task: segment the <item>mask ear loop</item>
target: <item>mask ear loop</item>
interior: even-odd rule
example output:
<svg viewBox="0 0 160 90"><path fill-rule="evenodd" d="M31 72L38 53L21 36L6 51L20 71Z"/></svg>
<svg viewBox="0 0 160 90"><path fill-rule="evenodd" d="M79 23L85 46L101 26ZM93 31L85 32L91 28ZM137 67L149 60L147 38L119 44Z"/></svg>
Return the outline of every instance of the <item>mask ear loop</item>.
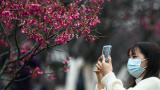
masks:
<svg viewBox="0 0 160 90"><path fill-rule="evenodd" d="M144 67L144 68L145 69L147 66Z"/></svg>
<svg viewBox="0 0 160 90"><path fill-rule="evenodd" d="M140 60L143 61L147 60L147 59L146 57L144 60Z"/></svg>
<svg viewBox="0 0 160 90"><path fill-rule="evenodd" d="M147 60L147 58L145 59L141 61L143 61ZM147 66L144 67L144 68L145 69Z"/></svg>

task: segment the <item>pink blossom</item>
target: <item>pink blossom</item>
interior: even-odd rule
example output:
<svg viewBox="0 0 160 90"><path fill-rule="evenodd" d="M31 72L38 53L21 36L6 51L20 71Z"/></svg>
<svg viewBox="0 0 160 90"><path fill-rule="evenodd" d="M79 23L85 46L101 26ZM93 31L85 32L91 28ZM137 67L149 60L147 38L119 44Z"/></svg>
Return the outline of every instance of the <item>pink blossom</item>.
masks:
<svg viewBox="0 0 160 90"><path fill-rule="evenodd" d="M78 39L78 35L76 35L76 39Z"/></svg>
<svg viewBox="0 0 160 90"><path fill-rule="evenodd" d="M21 48L26 50L26 51L30 50L33 45L31 41L27 41L23 44L22 44Z"/></svg>
<svg viewBox="0 0 160 90"><path fill-rule="evenodd" d="M144 24L142 25L146 24L146 21L144 17L142 20L141 18L141 22L140 20L141 24Z"/></svg>
<svg viewBox="0 0 160 90"><path fill-rule="evenodd" d="M22 28L21 31L21 33L28 33L28 31L26 29Z"/></svg>
<svg viewBox="0 0 160 90"><path fill-rule="evenodd" d="M76 3L79 3L83 0L76 0Z"/></svg>
<svg viewBox="0 0 160 90"><path fill-rule="evenodd" d="M66 68L65 67L64 72L68 72L68 70L70 69Z"/></svg>
<svg viewBox="0 0 160 90"><path fill-rule="evenodd" d="M90 29L86 29L81 33L83 38L84 37L86 36L91 32Z"/></svg>
<svg viewBox="0 0 160 90"><path fill-rule="evenodd" d="M10 71L8 67L7 72L10 73L12 72Z"/></svg>
<svg viewBox="0 0 160 90"><path fill-rule="evenodd" d="M78 27L80 26L80 23L78 22L74 24L77 28Z"/></svg>
<svg viewBox="0 0 160 90"><path fill-rule="evenodd" d="M31 56L27 55L29 56L24 57L22 61L29 60L27 59Z"/></svg>
<svg viewBox="0 0 160 90"><path fill-rule="evenodd" d="M44 73L38 68L40 67L36 67L31 73L32 73L32 78L35 78Z"/></svg>
<svg viewBox="0 0 160 90"><path fill-rule="evenodd" d="M157 22L156 26L156 30L155 34L158 35L160 34L160 22Z"/></svg>
<svg viewBox="0 0 160 90"><path fill-rule="evenodd" d="M37 78L38 75L37 74L33 74L32 77L33 78Z"/></svg>
<svg viewBox="0 0 160 90"><path fill-rule="evenodd" d="M71 57L69 57L69 62L71 59Z"/></svg>
<svg viewBox="0 0 160 90"><path fill-rule="evenodd" d="M49 22L49 18L46 16L44 16L44 20L47 22Z"/></svg>
<svg viewBox="0 0 160 90"><path fill-rule="evenodd" d="M4 44L7 48L9 46L7 42L4 43Z"/></svg>
<svg viewBox="0 0 160 90"><path fill-rule="evenodd" d="M2 13L2 17L7 17L12 15L10 11L3 11Z"/></svg>
<svg viewBox="0 0 160 90"><path fill-rule="evenodd" d="M47 52L47 55L50 56L50 52Z"/></svg>
<svg viewBox="0 0 160 90"><path fill-rule="evenodd" d="M63 63L63 64L67 64L68 62L68 60L64 60Z"/></svg>
<svg viewBox="0 0 160 90"><path fill-rule="evenodd" d="M41 71L42 72L38 71L37 74L40 75L44 73Z"/></svg>
<svg viewBox="0 0 160 90"><path fill-rule="evenodd" d="M62 16L62 19L65 19L67 17L64 13Z"/></svg>
<svg viewBox="0 0 160 90"><path fill-rule="evenodd" d="M0 57L0 61L2 58L3 57Z"/></svg>
<svg viewBox="0 0 160 90"><path fill-rule="evenodd" d="M29 51L23 50L21 50L21 54L24 54L28 52Z"/></svg>
<svg viewBox="0 0 160 90"><path fill-rule="evenodd" d="M104 0L101 0L101 3L104 3ZM109 1L111 0L107 0Z"/></svg>
<svg viewBox="0 0 160 90"><path fill-rule="evenodd" d="M5 25L8 27L6 28L12 28L14 26L10 23Z"/></svg>
<svg viewBox="0 0 160 90"><path fill-rule="evenodd" d="M55 39L55 43L60 44L64 41L61 39Z"/></svg>
<svg viewBox="0 0 160 90"><path fill-rule="evenodd" d="M72 16L68 16L68 19L71 21L75 20L73 19Z"/></svg>
<svg viewBox="0 0 160 90"><path fill-rule="evenodd" d="M23 14L24 17L28 17L29 16L29 12L28 11L24 11Z"/></svg>
<svg viewBox="0 0 160 90"><path fill-rule="evenodd" d="M64 43L62 44L66 44L69 39L70 41L70 35L72 34L64 34L66 33L62 34L60 38L59 39L55 39L55 43L59 44Z"/></svg>
<svg viewBox="0 0 160 90"><path fill-rule="evenodd" d="M55 8L57 7L57 3L53 2L55 3L53 3Z"/></svg>
<svg viewBox="0 0 160 90"><path fill-rule="evenodd" d="M4 39L1 39L1 42L4 42Z"/></svg>
<svg viewBox="0 0 160 90"><path fill-rule="evenodd" d="M89 42L92 42L96 39L93 37L88 39L91 41Z"/></svg>
<svg viewBox="0 0 160 90"><path fill-rule="evenodd" d="M16 76L19 77L21 75L19 74Z"/></svg>
<svg viewBox="0 0 160 90"><path fill-rule="evenodd" d="M57 30L60 30L61 28L60 24L59 26L55 26L56 31Z"/></svg>
<svg viewBox="0 0 160 90"><path fill-rule="evenodd" d="M100 23L100 21L97 16L96 19L94 19L92 18L89 24L91 26L95 27L97 23Z"/></svg>
<svg viewBox="0 0 160 90"><path fill-rule="evenodd" d="M42 5L38 4L30 4L33 6L37 6L38 7Z"/></svg>
<svg viewBox="0 0 160 90"><path fill-rule="evenodd" d="M82 10L86 10L86 6L85 5L81 5L81 7L84 9Z"/></svg>
<svg viewBox="0 0 160 90"><path fill-rule="evenodd" d="M94 11L94 9L92 8L93 9L88 9L85 11L90 12Z"/></svg>
<svg viewBox="0 0 160 90"><path fill-rule="evenodd" d="M96 0L89 0L89 2L96 2Z"/></svg>
<svg viewBox="0 0 160 90"><path fill-rule="evenodd" d="M36 38L36 39L38 43L42 43L43 41L43 37L41 38Z"/></svg>
<svg viewBox="0 0 160 90"><path fill-rule="evenodd" d="M74 20L75 19L79 18L80 13L79 15L78 11L75 15L73 15Z"/></svg>
<svg viewBox="0 0 160 90"><path fill-rule="evenodd" d="M10 74L11 78L14 74Z"/></svg>
<svg viewBox="0 0 160 90"><path fill-rule="evenodd" d="M47 78L54 80L58 77L55 76L50 76Z"/></svg>
<svg viewBox="0 0 160 90"><path fill-rule="evenodd" d="M49 29L48 27L46 31L46 28L44 28L45 33L47 30L47 33Z"/></svg>
<svg viewBox="0 0 160 90"><path fill-rule="evenodd" d="M31 25L36 24L36 19L34 18L35 19L31 19L29 22Z"/></svg>
<svg viewBox="0 0 160 90"><path fill-rule="evenodd" d="M156 26L159 31L160 29L160 22L157 22Z"/></svg>
<svg viewBox="0 0 160 90"><path fill-rule="evenodd" d="M39 71L40 70L38 66L37 68L36 66L35 71Z"/></svg>

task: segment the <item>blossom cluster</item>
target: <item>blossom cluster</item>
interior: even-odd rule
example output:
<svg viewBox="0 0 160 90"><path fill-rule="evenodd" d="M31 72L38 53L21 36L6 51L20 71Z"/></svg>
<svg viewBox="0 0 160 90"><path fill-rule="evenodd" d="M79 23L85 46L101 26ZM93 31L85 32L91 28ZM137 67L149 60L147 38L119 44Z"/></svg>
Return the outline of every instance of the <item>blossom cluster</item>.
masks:
<svg viewBox="0 0 160 90"><path fill-rule="evenodd" d="M51 75L47 78L54 80L58 77Z"/></svg>
<svg viewBox="0 0 160 90"><path fill-rule="evenodd" d="M78 37L90 37L86 40L92 42L98 38L89 34L91 34L91 27L95 27L100 21L98 17L100 13L101 8L101 4L104 3L104 0L89 0L89 4L87 5L83 5L82 0L75 0L77 1L71 3L66 6L62 3L57 0L5 0L0 0L0 13L1 25L5 25L4 29L9 37L11 31L12 33L14 29L15 31L15 26L17 30L20 28L22 34L26 35L28 38L35 39L40 45L41 46L37 49L42 49L48 45L50 45L53 40L55 44L67 44L68 41L75 37L78 39ZM30 54L19 60L18 64L15 62L12 63L8 66L16 66L18 65L18 68L24 65L24 61L28 60L32 53L35 49L33 49L33 50ZM19 48L20 54L20 56L26 54L30 50L32 45L28 44L26 44ZM8 47L9 45L6 41L6 36L4 35L0 32L0 47L4 46ZM39 67L34 68L36 69L31 70L32 78L35 78L43 73L39 68ZM10 53L10 60L15 60L18 58L19 54L17 51L14 51ZM69 68L67 65L71 59L69 58L63 61L64 66L63 68L64 72L67 72ZM56 79L56 76L51 76L48 78L55 79ZM8 72L11 73L8 67ZM2 58L1 56L0 59Z"/></svg>
<svg viewBox="0 0 160 90"><path fill-rule="evenodd" d="M149 31L150 30L151 30L155 29L155 33L154 31L155 35L159 35L160 33L160 22L159 21L155 21L155 27L153 27L153 25L151 23L151 19L148 17L143 17L140 21L141 25L142 23L143 28Z"/></svg>
<svg viewBox="0 0 160 90"><path fill-rule="evenodd" d="M90 32L90 27L95 27L97 23L101 23L100 22L97 15L100 14L100 5L105 1L103 0L89 0L90 4L89 6L86 6L82 4L79 8L78 4L83 0L76 0L76 2L71 2L68 6L64 6L63 3L58 2L54 0L35 0L37 1L31 0L22 0L18 2L19 1L13 0L8 1L4 0L0 0L2 1L0 9L1 19L1 21L5 24L7 28L13 28L14 22L13 24L13 20L17 20L20 22L18 26L21 27L21 33L26 33L29 38L34 38L37 42L42 43L46 41L55 41L55 43L60 44L67 44L67 41L71 39L71 33L73 37L74 36L75 36L80 32L83 38L84 37L91 33ZM57 38L50 38L54 35Z"/></svg>
<svg viewBox="0 0 160 90"><path fill-rule="evenodd" d="M63 64L68 64L69 62L70 60L71 62L71 57L69 57L63 61Z"/></svg>
<svg viewBox="0 0 160 90"><path fill-rule="evenodd" d="M35 69L30 72L32 74L32 78L35 78L44 73L38 68L40 67L36 67Z"/></svg>
<svg viewBox="0 0 160 90"><path fill-rule="evenodd" d="M0 39L0 47L4 46L7 47L9 46L7 42L3 39Z"/></svg>

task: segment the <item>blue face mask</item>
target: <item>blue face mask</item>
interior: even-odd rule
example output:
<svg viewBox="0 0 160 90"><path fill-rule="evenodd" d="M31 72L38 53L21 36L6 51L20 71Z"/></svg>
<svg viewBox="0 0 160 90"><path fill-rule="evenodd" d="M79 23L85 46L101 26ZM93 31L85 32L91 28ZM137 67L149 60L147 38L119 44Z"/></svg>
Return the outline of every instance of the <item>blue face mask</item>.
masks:
<svg viewBox="0 0 160 90"><path fill-rule="evenodd" d="M144 60L138 59L133 59L129 58L127 66L128 71L130 74L131 75L136 78L138 78L144 71L147 66L143 68L141 68L141 61L145 61Z"/></svg>

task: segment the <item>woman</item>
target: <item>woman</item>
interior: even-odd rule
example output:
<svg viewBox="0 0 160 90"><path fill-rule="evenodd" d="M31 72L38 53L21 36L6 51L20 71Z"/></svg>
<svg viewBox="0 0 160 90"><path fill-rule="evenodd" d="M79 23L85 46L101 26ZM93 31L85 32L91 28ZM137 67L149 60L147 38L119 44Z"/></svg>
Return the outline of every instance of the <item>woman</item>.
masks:
<svg viewBox="0 0 160 90"><path fill-rule="evenodd" d="M128 55L129 57L127 65L128 72L129 72L132 77L133 75L133 80L129 87L128 86L127 90L160 90L160 48L156 45L152 43L148 42L140 42L131 46L128 51ZM107 64L103 55L103 59L102 63L100 62L101 58L99 58L97 63L96 66L98 70L93 71L96 73L98 79L98 83L96 86L95 90L126 90L123 86L121 80L117 79L113 72L111 57L108 58L109 62Z"/></svg>

